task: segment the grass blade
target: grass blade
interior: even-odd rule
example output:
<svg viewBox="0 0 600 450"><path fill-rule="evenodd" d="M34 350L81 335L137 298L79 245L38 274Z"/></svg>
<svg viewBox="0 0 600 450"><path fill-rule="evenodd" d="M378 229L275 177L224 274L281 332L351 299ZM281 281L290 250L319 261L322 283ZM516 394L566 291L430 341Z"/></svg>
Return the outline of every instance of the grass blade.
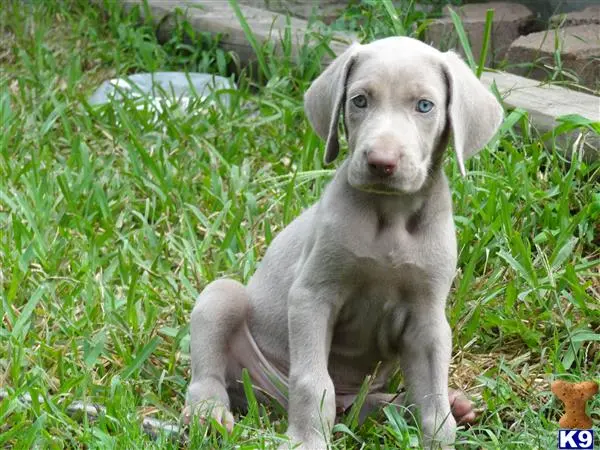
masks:
<svg viewBox="0 0 600 450"><path fill-rule="evenodd" d="M477 69L474 58L470 42L462 23L462 21L457 13L451 8L449 8L450 15L458 36L460 42L466 57L469 67L475 72Z"/></svg>
<svg viewBox="0 0 600 450"><path fill-rule="evenodd" d="M258 42L252 30L242 12L237 0L228 0L241 26L248 41L256 54L259 66L263 74L267 79L271 79L271 74L265 58L264 52L262 50L262 46Z"/></svg>
<svg viewBox="0 0 600 450"><path fill-rule="evenodd" d="M396 9L391 0L382 0L382 3L391 21L396 36L402 36L406 35L406 31L402 25Z"/></svg>
<svg viewBox="0 0 600 450"><path fill-rule="evenodd" d="M487 56L489 48L489 44L492 31L493 24L494 10L489 8L486 13L486 19L485 23L483 40L479 62L476 73L477 78L480 78L485 66Z"/></svg>
<svg viewBox="0 0 600 450"><path fill-rule="evenodd" d="M122 375L122 379L127 379L131 377L141 366L150 356L156 349L160 342L158 336L154 336L142 349L138 354L136 358L127 367L124 371Z"/></svg>
<svg viewBox="0 0 600 450"><path fill-rule="evenodd" d="M22 341L24 339L30 324L30 319L33 312L36 307L42 298L45 291L44 286L40 286L34 293L29 300L23 309L19 317L16 322L11 334L14 339L18 341Z"/></svg>

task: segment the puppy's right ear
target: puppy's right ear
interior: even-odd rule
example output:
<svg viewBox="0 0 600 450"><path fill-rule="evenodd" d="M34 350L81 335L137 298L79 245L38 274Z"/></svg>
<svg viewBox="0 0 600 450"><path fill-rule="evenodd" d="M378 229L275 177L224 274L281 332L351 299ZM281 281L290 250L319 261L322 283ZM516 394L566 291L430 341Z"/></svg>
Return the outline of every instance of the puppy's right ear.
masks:
<svg viewBox="0 0 600 450"><path fill-rule="evenodd" d="M340 113L345 96L346 83L348 74L360 47L359 43L354 43L331 63L327 68L311 85L304 96L305 112L314 130L322 139L326 140L326 150L324 160L326 164L331 163L337 156L339 152L338 129L338 124Z"/></svg>
<svg viewBox="0 0 600 450"><path fill-rule="evenodd" d="M458 164L461 174L465 176L464 161L475 154L485 146L497 131L503 120L503 108L495 97L481 82L467 65L456 53L450 51L444 53L446 77L449 81L449 118L453 133L454 146Z"/></svg>

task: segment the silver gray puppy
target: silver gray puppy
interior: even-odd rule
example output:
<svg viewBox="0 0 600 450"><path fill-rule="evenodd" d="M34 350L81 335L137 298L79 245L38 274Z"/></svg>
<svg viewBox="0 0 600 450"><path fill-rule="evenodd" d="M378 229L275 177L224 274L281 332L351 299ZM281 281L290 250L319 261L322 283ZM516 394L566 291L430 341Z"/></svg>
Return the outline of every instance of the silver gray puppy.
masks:
<svg viewBox="0 0 600 450"><path fill-rule="evenodd" d="M244 402L240 387L241 369L246 366L262 400L272 397L288 408L290 445L301 443L305 449L327 449L337 410L349 407L365 378L380 365L366 404L372 405L391 399L383 393L390 371L400 363L406 385L407 403L419 413L425 447L452 447L457 425L449 402L448 373L451 354L451 331L445 315L446 299L456 270L457 250L449 187L441 165L450 135L460 170L464 175L464 161L484 146L496 132L503 118L502 107L454 52L443 53L419 41L403 37L391 37L365 45L353 44L316 79L305 95L305 111L313 128L326 142L325 162L332 162L339 153L338 128L342 116L350 152L319 201L286 227L273 241L247 287L231 279L211 282L198 298L191 317L191 352L192 374L185 413L188 420L195 413L204 418L210 415L229 428L233 427L232 403Z"/></svg>

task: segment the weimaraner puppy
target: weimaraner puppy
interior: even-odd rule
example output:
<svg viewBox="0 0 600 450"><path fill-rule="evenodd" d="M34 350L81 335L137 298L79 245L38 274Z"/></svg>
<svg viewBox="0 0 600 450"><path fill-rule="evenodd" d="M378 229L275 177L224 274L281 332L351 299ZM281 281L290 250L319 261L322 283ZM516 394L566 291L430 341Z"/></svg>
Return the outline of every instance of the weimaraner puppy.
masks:
<svg viewBox="0 0 600 450"><path fill-rule="evenodd" d="M195 413L204 419L210 415L228 428L233 427L232 405L243 404L244 395L240 385L242 367L247 369L261 400L273 398L288 408L290 444L311 450L327 448L336 413L352 404L366 376L379 367L366 402L366 409L395 400L384 388L391 371L400 363L406 388L404 403L418 414L426 448L453 447L457 422L475 417L470 403L464 396L448 390L448 373L451 354L451 331L445 315L446 299L456 271L457 247L448 182L441 165L451 134L458 165L464 175L464 161L486 145L498 129L503 117L502 107L454 52L443 53L410 37L390 37L365 45L353 44L316 79L305 95L305 111L315 132L326 141L325 162L330 164L339 154L338 127L342 121L350 152L319 200L284 229L273 241L247 287L227 278L210 283L199 297L191 315L191 378L184 415L188 420Z"/></svg>

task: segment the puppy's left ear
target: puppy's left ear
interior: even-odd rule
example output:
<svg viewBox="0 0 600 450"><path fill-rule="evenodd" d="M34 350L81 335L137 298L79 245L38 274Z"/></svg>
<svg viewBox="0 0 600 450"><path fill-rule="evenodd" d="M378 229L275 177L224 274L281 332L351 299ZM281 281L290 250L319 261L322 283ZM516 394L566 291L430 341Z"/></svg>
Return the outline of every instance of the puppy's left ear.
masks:
<svg viewBox="0 0 600 450"><path fill-rule="evenodd" d="M475 154L490 141L498 129L503 119L503 108L492 93L486 88L465 63L456 53L449 51L444 54L445 72L449 82L449 108L448 115L453 134L453 139L457 160L461 174L465 176L464 161Z"/></svg>

